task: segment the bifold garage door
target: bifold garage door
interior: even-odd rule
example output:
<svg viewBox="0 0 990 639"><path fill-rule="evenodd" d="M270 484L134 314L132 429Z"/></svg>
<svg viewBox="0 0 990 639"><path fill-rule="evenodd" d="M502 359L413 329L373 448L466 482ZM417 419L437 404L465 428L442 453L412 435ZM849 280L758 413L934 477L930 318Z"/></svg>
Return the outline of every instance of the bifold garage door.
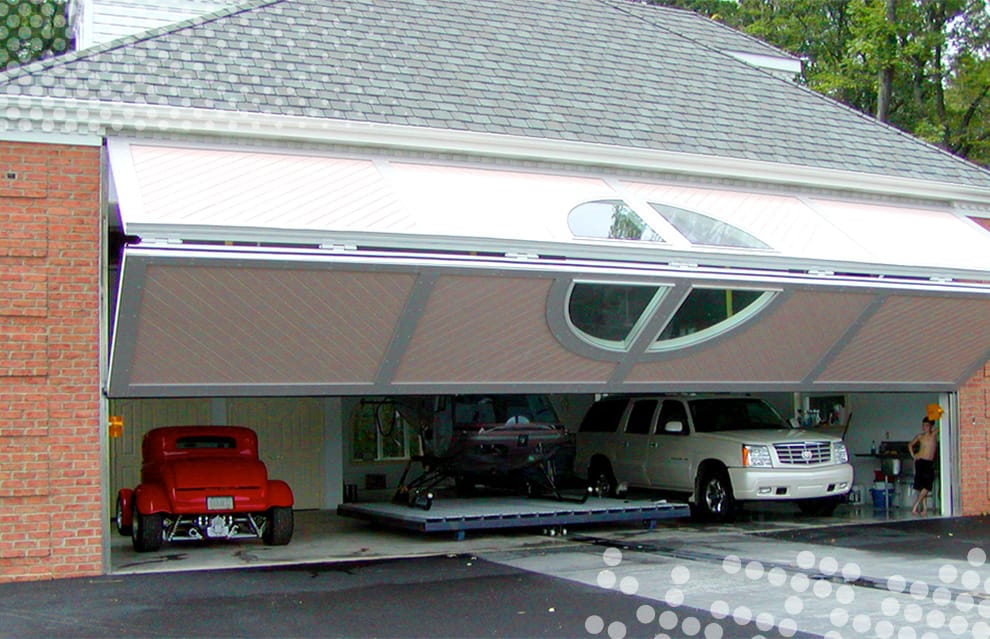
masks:
<svg viewBox="0 0 990 639"><path fill-rule="evenodd" d="M990 233L948 208L708 187L579 174L555 174L515 168L418 163L405 159L196 147L113 140L108 148L123 230L139 240L124 248L107 392L113 397L389 394L473 391L609 392L648 390L953 390L990 356Z"/></svg>

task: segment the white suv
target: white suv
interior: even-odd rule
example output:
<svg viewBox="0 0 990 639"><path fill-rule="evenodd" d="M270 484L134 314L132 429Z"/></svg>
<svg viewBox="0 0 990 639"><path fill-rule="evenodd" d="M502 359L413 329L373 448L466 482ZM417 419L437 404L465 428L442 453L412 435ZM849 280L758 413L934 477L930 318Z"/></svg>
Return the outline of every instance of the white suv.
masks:
<svg viewBox="0 0 990 639"><path fill-rule="evenodd" d="M833 436L790 428L769 404L758 398L743 396L690 395L646 397L609 397L596 402L585 415L578 434L575 470L579 475L587 470L586 479L598 495L614 495L619 483L688 495L694 512L707 520L724 521L732 519L737 501L758 500L795 501L805 514L830 515L853 484L853 471L844 442Z"/></svg>

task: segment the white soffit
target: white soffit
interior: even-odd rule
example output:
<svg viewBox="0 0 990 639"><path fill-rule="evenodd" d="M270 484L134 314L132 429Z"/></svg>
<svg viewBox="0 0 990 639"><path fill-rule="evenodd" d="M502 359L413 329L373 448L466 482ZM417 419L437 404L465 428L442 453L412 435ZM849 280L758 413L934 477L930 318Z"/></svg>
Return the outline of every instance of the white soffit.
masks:
<svg viewBox="0 0 990 639"><path fill-rule="evenodd" d="M471 251L733 267L840 272L942 279L990 279L990 233L947 206L913 207L722 188L649 183L590 175L576 175L497 167L471 167L375 157L335 157L309 152L179 146L114 138L107 144L125 232L146 242L247 243ZM575 238L567 225L567 213L580 203L604 199L625 201L665 237L662 243ZM769 251L690 245L648 205L652 202L682 207L739 227L772 247Z"/></svg>

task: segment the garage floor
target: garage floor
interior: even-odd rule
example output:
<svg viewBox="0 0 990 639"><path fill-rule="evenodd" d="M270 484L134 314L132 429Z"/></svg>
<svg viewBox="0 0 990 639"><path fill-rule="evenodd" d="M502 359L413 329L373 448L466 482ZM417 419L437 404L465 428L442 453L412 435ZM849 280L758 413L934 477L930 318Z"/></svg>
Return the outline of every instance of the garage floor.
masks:
<svg viewBox="0 0 990 639"><path fill-rule="evenodd" d="M296 511L295 531L291 544L274 548L257 541L197 543L191 542L167 544L156 553L138 553L133 550L129 538L113 534L111 540L111 574L121 574L234 568L253 566L339 562L452 554L476 554L500 551L536 551L570 544L571 539L593 529L596 536L601 537L643 528L638 524L622 523L575 527L567 536L547 536L539 529L504 529L469 531L465 539L458 541L453 533L424 533L384 527L337 515L333 510ZM701 533L746 533L788 530L913 518L909 509L874 510L872 505L842 505L832 517L823 518L803 516L790 504L749 506L734 523L725 525L703 524L684 519L657 521L654 533L659 536L686 529Z"/></svg>

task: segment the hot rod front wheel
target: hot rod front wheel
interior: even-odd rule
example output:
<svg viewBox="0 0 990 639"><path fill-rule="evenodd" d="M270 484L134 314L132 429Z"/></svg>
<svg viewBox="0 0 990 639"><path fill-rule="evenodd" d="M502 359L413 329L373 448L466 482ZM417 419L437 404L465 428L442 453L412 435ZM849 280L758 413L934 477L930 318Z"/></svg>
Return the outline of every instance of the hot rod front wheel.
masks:
<svg viewBox="0 0 990 639"><path fill-rule="evenodd" d="M144 516L135 509L133 513L131 534L133 547L138 552L151 552L159 550L163 542L163 516L160 512Z"/></svg>
<svg viewBox="0 0 990 639"><path fill-rule="evenodd" d="M273 507L268 512L268 522L262 536L265 544L272 545L284 545L288 544L292 537L294 526L294 518L292 509L289 507Z"/></svg>
<svg viewBox="0 0 990 639"><path fill-rule="evenodd" d="M127 536L132 534L132 526L124 524L124 506L122 498L118 496L116 504L114 522L117 533L123 536Z"/></svg>

